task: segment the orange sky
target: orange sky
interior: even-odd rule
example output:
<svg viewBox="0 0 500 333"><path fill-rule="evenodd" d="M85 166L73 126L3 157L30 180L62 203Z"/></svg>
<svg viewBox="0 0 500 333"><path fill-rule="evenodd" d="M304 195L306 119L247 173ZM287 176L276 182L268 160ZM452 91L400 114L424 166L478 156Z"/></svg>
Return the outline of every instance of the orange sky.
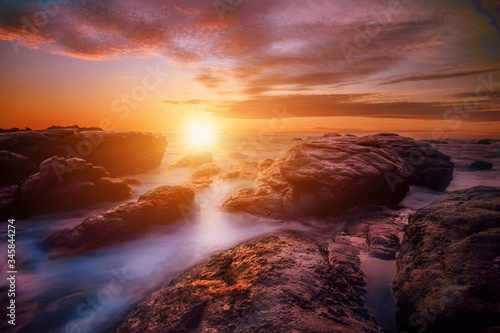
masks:
<svg viewBox="0 0 500 333"><path fill-rule="evenodd" d="M98 126L116 130L136 130L170 132L182 132L192 123L202 120L209 123L220 132L239 133L272 131L278 133L301 132L333 132L358 134L390 131L417 137L500 137L500 31L498 27L499 9L486 0L474 5L468 1L382 1L363 0L356 4L346 0L301 2L279 0L264 2L242 1L240 5L221 12L208 2L163 1L153 0L124 2L118 11L112 4L90 0L60 4L54 0L43 8L28 1L1 1L5 8L0 17L0 96L2 103L0 128L27 127L39 129L54 125Z"/></svg>

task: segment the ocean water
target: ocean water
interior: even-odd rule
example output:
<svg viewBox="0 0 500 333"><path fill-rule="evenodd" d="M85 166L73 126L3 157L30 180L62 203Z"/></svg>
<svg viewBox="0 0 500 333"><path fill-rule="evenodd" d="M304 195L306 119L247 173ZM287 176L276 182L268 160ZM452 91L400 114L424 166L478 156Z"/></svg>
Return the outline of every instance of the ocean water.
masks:
<svg viewBox="0 0 500 333"><path fill-rule="evenodd" d="M322 241L329 241L333 233L341 229L348 218L339 216L322 219L303 219L295 221L279 221L242 214L233 214L219 211L225 198L239 189L250 186L251 180L217 180L209 188L197 194L196 200L203 209L186 221L168 226L159 226L134 240L80 256L54 260L50 260L40 245L45 238L55 231L74 227L93 214L115 206L121 202L105 203L80 211L39 216L16 222L17 299L17 326L11 332L108 332L115 328L132 307L175 275L215 253L261 235L289 231L298 232ZM500 142L494 142L490 145L475 145L472 140L448 140L448 145L434 145L441 151L451 156L456 165L453 181L446 192L478 185L500 186ZM275 158L297 142L292 141L293 136L254 137L224 135L210 150L214 155L214 161L227 171L246 161L261 161L267 158ZM384 261L362 256L362 265L367 275L368 289L368 304L381 325L391 332L396 331L394 319L394 305L389 287L394 271L394 261ZM170 169L169 165L179 157L194 151L195 147L186 147L182 136L168 135L169 144L160 168L148 173L131 176L140 180L142 185L132 187L134 200L147 191L162 185L186 185L193 171L186 168ZM397 212L411 212L432 202L444 193L413 186L401 204ZM494 163L493 170L469 172L466 167L475 160L483 160ZM1 258L2 270L6 271L6 258ZM7 287L6 281L0 281L2 291ZM2 230L2 243L6 238L6 231Z"/></svg>

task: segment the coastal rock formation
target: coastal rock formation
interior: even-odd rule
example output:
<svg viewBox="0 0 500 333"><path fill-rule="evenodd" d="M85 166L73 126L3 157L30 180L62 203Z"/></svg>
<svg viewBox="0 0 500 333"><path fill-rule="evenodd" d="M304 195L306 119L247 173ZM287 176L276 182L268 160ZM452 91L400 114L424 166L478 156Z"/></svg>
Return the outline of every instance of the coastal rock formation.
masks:
<svg viewBox="0 0 500 333"><path fill-rule="evenodd" d="M337 133L326 133L322 136L325 138L336 137L341 137L341 134Z"/></svg>
<svg viewBox="0 0 500 333"><path fill-rule="evenodd" d="M425 186L435 189L444 189L451 181L454 166L449 157L437 151L427 144L393 134L381 134L357 138L352 137L311 139L288 150L267 169L252 188L246 188L234 194L224 202L223 207L228 210L248 212L252 214L280 218L293 218L305 216L317 216L363 204L380 204L395 205L403 199L411 184Z"/></svg>
<svg viewBox="0 0 500 333"><path fill-rule="evenodd" d="M260 163L259 166L259 170L262 171L263 171L269 168L274 162L274 160L272 159L266 159Z"/></svg>
<svg viewBox="0 0 500 333"><path fill-rule="evenodd" d="M25 131L6 133L0 133L0 150L5 150L26 156L32 161L38 164L48 158L55 156L70 158L81 158L97 166L103 166L108 172L114 176L126 174L136 174L151 170L159 166L163 157L167 144L165 137L160 135L155 135L151 133L131 132L89 131L72 128L64 128L39 131Z"/></svg>
<svg viewBox="0 0 500 333"><path fill-rule="evenodd" d="M75 158L66 159L62 157L52 157L42 162L37 173L30 176L24 181L15 195L13 209L15 216L24 217L42 213L78 209L101 202L127 199L130 195L131 187L124 181L112 177L102 166L95 166L81 159Z"/></svg>
<svg viewBox="0 0 500 333"><path fill-rule="evenodd" d="M196 153L188 155L185 156L175 162L170 166L171 168L186 167L198 167L202 165L202 164L209 163L213 162L213 154L210 152L196 152Z"/></svg>
<svg viewBox="0 0 500 333"><path fill-rule="evenodd" d="M222 169L221 168L221 167L216 164L212 162L210 163L206 163L201 165L193 174L193 179L199 179L205 177L211 177L220 173Z"/></svg>
<svg viewBox="0 0 500 333"><path fill-rule="evenodd" d="M150 226L170 224L183 218L187 218L200 209L195 200L195 195L193 191L187 188L179 186L161 186L144 194L135 202L129 202L90 217L74 228L57 232L49 236L44 242L45 247L51 252L58 251L65 254L74 253L97 248L135 237L146 232Z"/></svg>
<svg viewBox="0 0 500 333"><path fill-rule="evenodd" d="M491 144L491 141L488 139L480 139L482 140L478 140L475 144L478 144L487 145Z"/></svg>
<svg viewBox="0 0 500 333"><path fill-rule="evenodd" d="M393 282L393 288L398 308L411 329L432 332L484 332L489 328L500 326L500 288L498 283L500 277L500 188L480 186L468 189L456 191L444 196L410 216L397 262L397 270Z"/></svg>
<svg viewBox="0 0 500 333"><path fill-rule="evenodd" d="M13 153L8 151L2 150L0 153L0 186L18 184L27 178L28 176L37 172L37 165L33 162L27 157L22 155Z"/></svg>
<svg viewBox="0 0 500 333"><path fill-rule="evenodd" d="M380 332L381 330L364 304L364 278L354 249L335 245L325 247L309 239L283 235L266 237L246 242L232 249L215 254L211 258L181 274L155 292L136 307L128 316L116 332L301 332Z"/></svg>
<svg viewBox="0 0 500 333"><path fill-rule="evenodd" d="M400 244L403 234L403 229L409 215L405 214L393 215L385 213L380 214L360 214L360 217L350 222L343 227L342 230L334 235L334 242L339 243L343 243L347 242L356 246L363 252L367 252L370 256L386 260L392 260L396 259L396 254L400 248ZM365 217L362 215L368 215Z"/></svg>
<svg viewBox="0 0 500 333"><path fill-rule="evenodd" d="M476 161L472 163L471 163L468 168L469 171L490 170L491 170L493 166L493 164L488 162L482 161Z"/></svg>

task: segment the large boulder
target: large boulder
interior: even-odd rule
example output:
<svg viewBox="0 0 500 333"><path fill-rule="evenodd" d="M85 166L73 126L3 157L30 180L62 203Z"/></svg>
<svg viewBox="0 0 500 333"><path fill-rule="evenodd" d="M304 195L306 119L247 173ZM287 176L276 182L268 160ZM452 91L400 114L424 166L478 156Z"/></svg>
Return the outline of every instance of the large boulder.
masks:
<svg viewBox="0 0 500 333"><path fill-rule="evenodd" d="M500 237L500 187L485 187L481 186L453 192L439 199L410 216L397 261L397 270L393 282L393 290L399 310L412 330L431 332L484 332L489 328L500 326Z"/></svg>
<svg viewBox="0 0 500 333"><path fill-rule="evenodd" d="M383 204L394 205L400 202L406 194L410 185L422 185L434 188L445 188L452 179L453 167L449 157L437 151L427 144L393 134L382 134L359 138L353 137L311 139L288 150L267 169L253 187L244 189L234 194L224 202L223 207L228 210L239 211L277 218L293 218L305 216L319 216L358 205L365 204Z"/></svg>
<svg viewBox="0 0 500 333"><path fill-rule="evenodd" d="M283 235L266 237L246 242L232 249L215 254L211 258L181 274L155 292L136 307L123 322L116 332L260 332L380 332L381 330L365 305L364 282L359 260L354 250L334 244L329 247L321 245L309 239Z"/></svg>
<svg viewBox="0 0 500 333"><path fill-rule="evenodd" d="M22 155L3 150L0 150L0 186L7 185L11 185L18 184L27 178L28 176L37 172L37 165L27 157Z"/></svg>
<svg viewBox="0 0 500 333"><path fill-rule="evenodd" d="M206 177L211 177L220 173L222 169L221 168L220 166L212 162L210 163L206 163L201 165L192 175L193 179L198 179Z"/></svg>
<svg viewBox="0 0 500 333"><path fill-rule="evenodd" d="M165 137L161 135L155 135L151 133L131 132L89 131L73 128L63 128L40 131L24 131L8 133L0 133L0 150L5 150L26 156L37 164L53 156L69 158L81 158L95 165L104 167L108 172L114 176L126 174L135 174L151 170L159 166L163 157L167 143Z"/></svg>
<svg viewBox="0 0 500 333"><path fill-rule="evenodd" d="M55 255L60 254L68 255L94 249L129 239L148 231L149 227L156 225L166 225L190 216L200 208L195 201L195 193L190 189L179 186L161 186L144 194L135 202L128 202L85 219L82 223L70 230L63 230L50 235L44 242L45 247Z"/></svg>
<svg viewBox="0 0 500 333"><path fill-rule="evenodd" d="M13 214L18 217L24 217L41 213L79 209L99 202L122 200L130 197L131 187L124 181L112 177L102 166L95 166L81 159L75 158L66 159L62 157L52 157L42 162L37 173L28 177L20 187L15 195L13 206Z"/></svg>

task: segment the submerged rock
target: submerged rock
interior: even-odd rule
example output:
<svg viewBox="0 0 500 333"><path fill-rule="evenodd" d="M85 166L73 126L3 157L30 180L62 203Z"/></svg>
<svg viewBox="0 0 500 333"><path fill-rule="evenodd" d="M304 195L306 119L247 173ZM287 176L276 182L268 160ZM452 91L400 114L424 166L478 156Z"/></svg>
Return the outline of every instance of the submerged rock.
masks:
<svg viewBox="0 0 500 333"><path fill-rule="evenodd" d="M195 201L195 193L190 189L179 186L161 186L144 194L135 202L129 202L90 217L74 228L57 232L49 236L44 242L45 247L51 252L58 251L66 255L93 249L129 239L146 232L154 225L165 225L190 216L200 208Z"/></svg>
<svg viewBox="0 0 500 333"><path fill-rule="evenodd" d="M193 154L187 155L183 157L175 162L170 166L171 168L186 167L198 167L202 165L202 164L209 163L213 162L213 154L210 152L198 152Z"/></svg>
<svg viewBox="0 0 500 333"><path fill-rule="evenodd" d="M37 165L27 157L19 154L13 153L9 151L2 150L0 153L0 186L7 185L11 185L18 184L27 178L28 176L37 172Z"/></svg>
<svg viewBox="0 0 500 333"><path fill-rule="evenodd" d="M73 128L51 129L43 131L26 131L10 133L0 133L0 150L6 150L27 156L31 160L38 164L50 157L55 156L70 158L81 158L97 166L103 166L111 175L136 174L151 170L159 166L163 157L167 144L165 137L161 135L155 135L151 133L131 132L89 131Z"/></svg>
<svg viewBox="0 0 500 333"><path fill-rule="evenodd" d="M490 170L491 170L493 166L493 164L488 162L482 161L476 161L472 163L471 163L468 168L469 171Z"/></svg>
<svg viewBox="0 0 500 333"><path fill-rule="evenodd" d="M210 177L219 174L221 171L221 167L216 164L212 162L210 163L206 163L201 165L193 174L193 179L197 179L205 177Z"/></svg>
<svg viewBox="0 0 500 333"><path fill-rule="evenodd" d="M293 147L276 160L270 168L266 170L253 187L240 190L224 202L223 207L228 210L248 212L252 214L280 218L293 218L305 216L320 216L336 211L364 204L380 204L395 205L403 199L411 184L425 186L435 189L444 189L451 181L454 166L449 157L437 151L427 144L393 134L389 133L358 138L346 137L335 139L326 138L320 139L312 139Z"/></svg>
<svg viewBox="0 0 500 333"><path fill-rule="evenodd" d="M334 244L327 248L309 239L290 236L270 236L243 243L232 249L215 254L205 262L193 267L166 284L138 305L115 332L324 332L377 332L381 331L364 303L364 281L359 261L354 249Z"/></svg>
<svg viewBox="0 0 500 333"><path fill-rule="evenodd" d="M81 159L76 158L66 159L62 157L53 157L43 161L40 165L38 173L29 176L20 187L14 198L13 211L16 216L23 217L41 213L74 210L98 203L108 201L122 200L130 197L131 188L125 181L115 178L111 178L110 174L101 166L95 166Z"/></svg>
<svg viewBox="0 0 500 333"><path fill-rule="evenodd" d="M488 139L481 139L483 140L478 140L475 144L487 145L491 144L491 141Z"/></svg>
<svg viewBox="0 0 500 333"><path fill-rule="evenodd" d="M323 136L323 138L337 137L341 137L341 134L337 133L325 133Z"/></svg>
<svg viewBox="0 0 500 333"><path fill-rule="evenodd" d="M500 188L480 186L464 190L455 191L439 199L410 216L397 262L397 270L393 282L393 289L398 308L411 328L415 330L434 332L484 332L488 329L499 325L500 311L500 235Z"/></svg>

